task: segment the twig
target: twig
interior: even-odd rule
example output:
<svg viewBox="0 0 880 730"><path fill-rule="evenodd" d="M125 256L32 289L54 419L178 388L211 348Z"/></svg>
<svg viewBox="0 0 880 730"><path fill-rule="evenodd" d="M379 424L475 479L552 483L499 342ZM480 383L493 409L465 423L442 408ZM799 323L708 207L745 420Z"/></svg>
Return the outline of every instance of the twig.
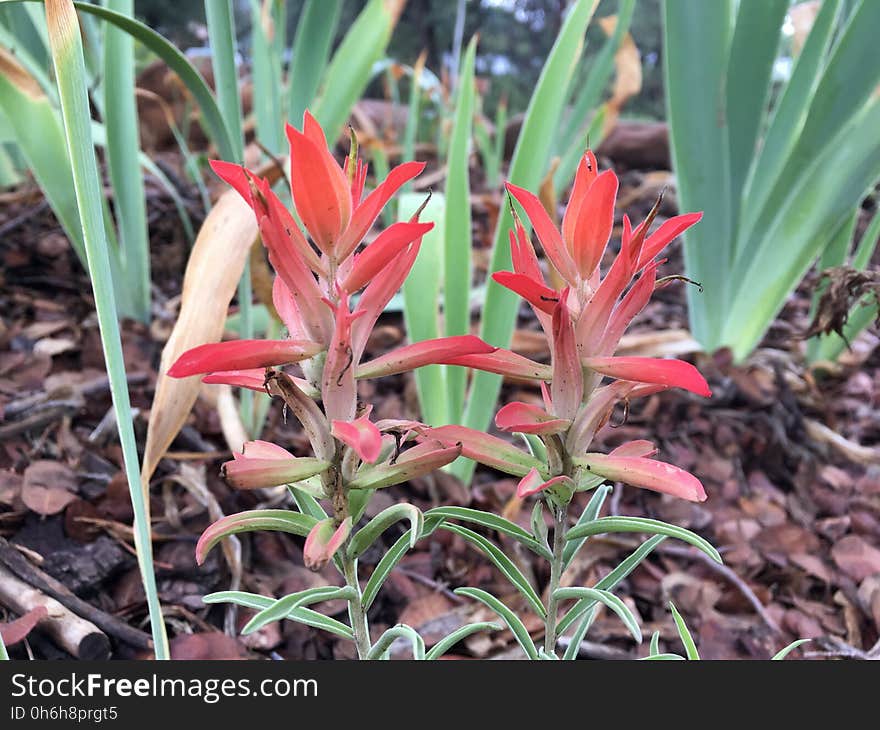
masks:
<svg viewBox="0 0 880 730"><path fill-rule="evenodd" d="M105 632L131 646L141 649L152 649L152 641L149 635L131 626L112 615L97 608L77 597L63 584L33 565L5 539L0 536L0 563L20 579L49 596L74 613L90 621Z"/></svg>

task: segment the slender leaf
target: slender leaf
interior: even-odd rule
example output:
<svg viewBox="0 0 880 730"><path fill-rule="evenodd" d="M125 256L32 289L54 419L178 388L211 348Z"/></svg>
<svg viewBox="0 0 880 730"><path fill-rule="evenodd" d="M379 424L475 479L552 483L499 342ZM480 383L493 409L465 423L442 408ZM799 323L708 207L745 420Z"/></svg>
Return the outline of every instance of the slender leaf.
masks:
<svg viewBox="0 0 880 730"><path fill-rule="evenodd" d="M440 507L429 510L424 516L431 518L454 519L476 524L495 530L516 540L547 560L553 559L551 553L545 548L527 531L516 524L502 517L484 511L461 507Z"/></svg>
<svg viewBox="0 0 880 730"><path fill-rule="evenodd" d="M512 632L528 658L532 660L538 660L538 651L522 621L506 606L499 600L482 589L463 587L455 590L456 594L472 598L484 604L498 615Z"/></svg>
<svg viewBox="0 0 880 730"><path fill-rule="evenodd" d="M592 588L585 588L571 587L557 589L554 594L557 600L575 599L580 600L586 599L596 601L605 605L617 614L639 644L642 640L642 634L634 615L621 599L608 591Z"/></svg>
<svg viewBox="0 0 880 730"><path fill-rule="evenodd" d="M474 71L477 40L475 35L469 43L462 62L455 105L455 112L447 159L445 223L444 228L444 278L443 282L444 304L444 323L446 336L470 334L470 294L472 275L471 218L469 170L475 97ZM446 385L447 417L450 423L459 423L463 412L467 370L455 367L446 369Z"/></svg>
<svg viewBox="0 0 880 730"><path fill-rule="evenodd" d="M316 628L320 628L343 638L354 641L354 636L352 630L340 621L323 615L305 607L297 607L290 611L284 618ZM253 609L264 609L274 604L276 599L260 595L238 591L221 591L204 596L202 601L208 604L223 603L227 602Z"/></svg>
<svg viewBox="0 0 880 730"><path fill-rule="evenodd" d="M355 589L350 586L340 588L332 586L318 586L291 594L275 601L269 606L258 612L242 629L242 635L247 635L255 632L270 623L286 618L288 614L297 608L309 604L332 600L344 600L351 601L357 597Z"/></svg>
<svg viewBox="0 0 880 730"><path fill-rule="evenodd" d="M810 642L812 639L800 639L794 641L775 654L771 659L780 661L785 659L793 650L802 645Z"/></svg>
<svg viewBox="0 0 880 730"><path fill-rule="evenodd" d="M201 563L210 550L221 540L228 536L244 532L263 531L278 531L298 535L303 537L307 536L318 520L310 515L282 509L264 509L260 510L251 510L226 516L215 522L204 532L197 547L197 557Z"/></svg>
<svg viewBox="0 0 880 730"><path fill-rule="evenodd" d="M413 659L418 660L423 660L426 658L424 641L415 629L405 624L399 624L390 628L384 632L370 650L367 659L384 659L392 644L399 638L404 638L409 639L412 645Z"/></svg>
<svg viewBox="0 0 880 730"><path fill-rule="evenodd" d="M103 197L91 135L91 124L80 30L72 3L68 0L48 0L46 8L53 63L58 84L64 128L85 247L117 426L123 453L123 461L133 507L135 545L151 621L155 655L157 659L166 659L170 656L153 568L150 524L145 497L140 485L138 457L113 287L102 206Z"/></svg>
<svg viewBox="0 0 880 730"><path fill-rule="evenodd" d="M673 616L680 637L686 651L686 655L689 660L700 660L698 651L692 636L683 618L670 600L669 606Z"/></svg>
<svg viewBox="0 0 880 730"><path fill-rule="evenodd" d="M546 611L539 597L527 579L510 559L496 546L492 542L470 529L457 525L444 523L440 525L440 529L444 529L456 533L482 551L523 596L536 613L542 618L546 618Z"/></svg>
<svg viewBox="0 0 880 730"><path fill-rule="evenodd" d="M593 587L600 590L612 591L661 543L665 540L666 536L658 535L647 540L642 544L613 570L606 576L596 583ZM561 635L570 625L587 611L597 604L595 600L580 600L572 607L558 623L557 632Z"/></svg>
<svg viewBox="0 0 880 730"><path fill-rule="evenodd" d="M654 631L650 640L649 653L652 657L653 656L660 654L659 647L659 643L660 631Z"/></svg>
<svg viewBox="0 0 880 730"><path fill-rule="evenodd" d="M581 642L583 641L597 614L595 606L585 614L577 628L572 635L570 642L563 655L563 660L575 660L578 656Z"/></svg>
<svg viewBox="0 0 880 730"><path fill-rule="evenodd" d="M660 653L658 654L650 655L646 657L642 657L641 660L685 660L685 658L677 654L671 653Z"/></svg>
<svg viewBox="0 0 880 730"><path fill-rule="evenodd" d="M376 597L379 590L390 573L406 553L410 546L411 541L409 530L399 538L385 554L376 566L363 591L362 598L362 603L365 612L369 609Z"/></svg>
<svg viewBox="0 0 880 730"><path fill-rule="evenodd" d="M575 527L592 521L597 519L606 498L613 490L612 485L603 485L596 490L581 515ZM563 550L563 570L567 569L586 540L587 536L576 539L569 539Z"/></svg>
<svg viewBox="0 0 880 730"><path fill-rule="evenodd" d="M501 630L503 627L498 624L490 622L476 622L461 627L448 635L435 644L426 654L425 659L430 660L435 660L440 658L453 646L469 636L482 631L494 631Z"/></svg>
<svg viewBox="0 0 880 730"><path fill-rule="evenodd" d="M698 548L718 563L723 562L717 550L707 541L689 530L660 521L646 518L624 517L603 517L572 528L567 535L567 540L574 540L582 537L613 532L642 532L650 534L674 537Z"/></svg>
<svg viewBox="0 0 880 730"><path fill-rule="evenodd" d="M373 544L382 533L392 525L399 521L408 520L411 526L408 532L410 539L410 547L412 548L420 538L424 522L424 517L421 511L412 504L400 503L388 507L373 518L351 538L347 551L349 558L353 559L358 557Z"/></svg>
<svg viewBox="0 0 880 730"><path fill-rule="evenodd" d="M337 28L343 0L306 0L299 19L293 43L291 64L288 76L288 88L289 104L288 119L291 124L300 129L305 111L314 100L327 64L333 39Z"/></svg>

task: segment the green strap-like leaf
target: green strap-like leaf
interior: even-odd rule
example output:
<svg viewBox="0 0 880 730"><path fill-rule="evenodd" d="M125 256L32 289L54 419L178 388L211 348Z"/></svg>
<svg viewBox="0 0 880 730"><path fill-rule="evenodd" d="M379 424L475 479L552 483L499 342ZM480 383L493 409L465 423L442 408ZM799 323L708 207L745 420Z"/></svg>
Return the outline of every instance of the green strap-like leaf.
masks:
<svg viewBox="0 0 880 730"><path fill-rule="evenodd" d="M654 656L660 654L659 647L659 643L660 631L654 631L651 638L649 648L649 655Z"/></svg>
<svg viewBox="0 0 880 730"><path fill-rule="evenodd" d="M642 657L641 660L685 660L685 658L677 654L671 653L660 653L658 654L650 655L646 657Z"/></svg>
<svg viewBox="0 0 880 730"><path fill-rule="evenodd" d="M309 604L332 600L345 600L350 601L358 597L355 589L350 586L340 588L332 586L318 586L291 594L275 601L252 617L242 630L242 635L247 635L257 631L268 624L286 618L288 614L295 609Z"/></svg>
<svg viewBox="0 0 880 730"><path fill-rule="evenodd" d="M535 191L546 173L557 127L565 106L569 84L581 54L586 30L596 6L595 0L578 0L571 7L545 63L526 112L508 173L508 178L512 183ZM488 343L498 346L508 346L513 332L519 305L519 297L489 278L482 315L480 335ZM491 373L474 372L462 424L481 431L488 427L500 389L501 377ZM496 225L489 273L512 268L507 234L513 223L508 207L503 205ZM472 461L463 459L453 463L452 472L466 483L470 482L475 466Z"/></svg>
<svg viewBox="0 0 880 730"><path fill-rule="evenodd" d="M680 637L685 649L688 660L699 660L700 658L696 645L690 632L683 618L674 605L670 600L669 605Z"/></svg>
<svg viewBox="0 0 880 730"><path fill-rule="evenodd" d="M289 510L273 509L251 510L223 517L207 528L200 539L197 550L197 556L200 562L220 540L233 534L264 530L285 532L305 537L318 521L315 517Z"/></svg>
<svg viewBox="0 0 880 730"><path fill-rule="evenodd" d="M613 570L606 576L595 584L594 588L609 591L613 590L661 543L665 540L666 536L658 535L647 540L642 544ZM578 618L596 605L596 601L588 599L578 601L558 623L557 630L560 635Z"/></svg>
<svg viewBox="0 0 880 730"><path fill-rule="evenodd" d="M596 601L605 605L617 614L639 644L642 640L642 634L634 615L622 600L609 591L592 588L568 587L570 588L558 588L553 595L560 601L570 599L581 600L585 599Z"/></svg>
<svg viewBox="0 0 880 730"><path fill-rule="evenodd" d="M412 504L400 503L389 507L378 514L353 536L348 547L348 556L353 559L358 557L389 527L399 521L408 520L411 526L408 532L410 539L410 547L412 548L420 538L424 522L424 517L421 511Z"/></svg>
<svg viewBox="0 0 880 730"><path fill-rule="evenodd" d="M435 644L427 653L425 658L428 660L436 660L443 656L454 645L471 635L483 631L494 631L501 630L503 627L498 624L490 622L475 622L461 627L452 632Z"/></svg>
<svg viewBox="0 0 880 730"><path fill-rule="evenodd" d="M291 610L284 618L313 627L322 629L341 637L353 641L354 637L352 630L340 621L323 615L305 607L300 606ZM227 602L249 608L262 610L274 604L276 599L261 595L238 591L223 591L206 595L202 601L208 604L223 603Z"/></svg>
<svg viewBox="0 0 880 730"><path fill-rule="evenodd" d="M409 639L412 645L413 659L418 660L423 660L426 658L424 641L415 629L405 624L399 624L386 630L370 650L367 658L372 660L379 659L386 659L386 655L394 641L400 638L405 638Z"/></svg>
<svg viewBox="0 0 880 730"><path fill-rule="evenodd" d="M427 517L458 520L475 524L495 530L516 540L547 560L551 560L552 556L549 550L543 546L527 531L516 524L502 517L479 510L461 507L438 507L428 511L425 515Z"/></svg>
<svg viewBox="0 0 880 730"><path fill-rule="evenodd" d="M440 529L444 529L456 533L482 551L526 599L535 612L542 618L546 618L546 610L535 590L514 563L496 546L492 542L475 532L465 527L458 525L445 523L440 525Z"/></svg>
<svg viewBox="0 0 880 730"><path fill-rule="evenodd" d="M292 57L288 79L289 110L288 121L297 128L301 128L304 112L314 100L327 64L333 39L337 28L342 4L342 0L306 0L299 18L292 48Z"/></svg>
<svg viewBox="0 0 880 730"><path fill-rule="evenodd" d="M779 661L784 660L792 651L798 647L811 641L811 639L800 639L794 641L775 654L771 659Z"/></svg>
<svg viewBox="0 0 880 730"><path fill-rule="evenodd" d="M499 600L487 592L476 588L463 587L455 590L456 594L472 598L484 604L502 618L529 659L538 660L538 651L522 621L506 606Z"/></svg>
<svg viewBox="0 0 880 730"><path fill-rule="evenodd" d="M580 517L575 527L582 525L597 519L606 498L613 491L613 487L609 485L604 485L596 489L596 490ZM574 539L569 539L563 550L563 570L568 568L576 555L587 539L587 535L582 538Z"/></svg>
<svg viewBox="0 0 880 730"><path fill-rule="evenodd" d="M447 159L445 223L444 230L444 310L443 318L446 337L470 334L470 296L472 276L471 219L469 172L475 96L474 71L477 39L475 35L468 44L461 67L455 104L455 112ZM460 423L464 405L467 372L465 368L454 367L446 369L446 385L447 415L450 423Z"/></svg>
<svg viewBox="0 0 880 730"><path fill-rule="evenodd" d="M369 609L375 599L378 592L390 573L406 553L411 543L410 532L406 531L385 554L376 566L363 591L362 602L365 612Z"/></svg>
<svg viewBox="0 0 880 730"><path fill-rule="evenodd" d="M624 517L604 517L572 528L567 534L567 540L573 540L588 536L607 533L622 532L637 532L674 537L699 549L720 564L723 562L719 553L709 542L689 530L660 521L646 518Z"/></svg>

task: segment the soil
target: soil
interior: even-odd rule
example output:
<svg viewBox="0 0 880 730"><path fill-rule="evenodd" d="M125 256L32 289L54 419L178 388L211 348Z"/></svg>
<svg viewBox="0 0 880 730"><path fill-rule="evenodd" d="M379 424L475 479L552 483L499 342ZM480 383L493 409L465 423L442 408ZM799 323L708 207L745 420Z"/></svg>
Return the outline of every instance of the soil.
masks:
<svg viewBox="0 0 880 730"><path fill-rule="evenodd" d="M704 504L693 504L618 485L602 514L640 515L673 522L704 535L722 552L726 568L717 567L686 546L668 539L620 586L619 593L637 615L647 636L658 629L663 650L682 652L667 604L671 599L686 618L704 658L767 658L795 638L814 639L797 655L860 657L878 653L880 626L880 338L869 330L831 373L805 367L800 336L807 329L813 274L794 294L758 349L745 365L733 365L727 352L687 354L707 377L714 394L708 401L676 390L653 396L616 415L598 437L601 451L628 439L647 438L659 444L661 457L698 475L710 497ZM131 511L111 409L89 281L36 187L26 186L0 196L0 536L0 566L24 557L42 591L53 589L74 612L98 622L110 636L114 658L146 657L147 612L133 550ZM211 519L192 491L207 488L227 515L285 495L233 492L219 476L219 465L229 457L215 410L200 401L153 479L151 497L159 587L176 658L350 658L353 646L319 631L286 621L241 639L237 632L250 613L202 604L202 595L229 587L231 576L221 550L213 551L202 568L195 565L194 544ZM489 618L483 609L451 592L458 586L477 586L493 592L518 610L535 636L541 625L495 569L456 534L439 531L403 558L370 612L374 632L401 621L418 629L430 643L468 620ZM188 247L169 199L152 187L149 200L155 306L151 326L124 320L123 335L138 442L143 443L161 349L173 324ZM443 502L496 511L528 527L531 506L514 499L515 480L481 466L469 490L444 474L376 493L371 514L402 498L426 509ZM280 533L259 533L242 540L242 589L275 596L339 580L332 569L315 574L302 567L300 539ZM593 537L565 577L574 585L592 585L638 544L634 537ZM617 167L621 176L619 213L641 221L661 187L673 184L668 171ZM647 646L635 647L616 615L600 614L580 652L583 658L631 658L647 654ZM379 417L418 416L411 375L368 382L361 392ZM683 283L675 283L660 291L630 331L637 335L687 327ZM475 171L474 216L475 267L484 276L499 195L482 190ZM515 646L508 632L473 636L454 649L458 657L515 656ZM305 454L306 442L299 428L272 404L263 437ZM10 649L12 656L58 658L68 654L38 627ZM524 309L515 346L533 357L547 356ZM381 322L376 347L390 347L406 338L400 315L390 312ZM540 590L548 583L545 568L509 544L503 545ZM537 389L508 382L501 399L537 400ZM362 575L368 575L383 552L373 547L361 560ZM673 244L665 274L682 271L679 244ZM195 191L182 186L197 225L201 215ZM668 189L662 215L675 213L675 195ZM388 546L401 534L390 529L382 538ZM0 622L18 615L0 605ZM344 610L341 604L318 607L336 615ZM41 574L58 582L39 584Z"/></svg>

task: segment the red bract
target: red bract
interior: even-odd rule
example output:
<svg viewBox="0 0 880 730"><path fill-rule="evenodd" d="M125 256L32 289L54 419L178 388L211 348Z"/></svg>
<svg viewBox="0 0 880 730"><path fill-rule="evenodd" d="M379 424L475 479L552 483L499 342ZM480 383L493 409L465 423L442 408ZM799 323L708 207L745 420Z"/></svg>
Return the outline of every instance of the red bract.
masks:
<svg viewBox="0 0 880 730"><path fill-rule="evenodd" d="M521 205L531 223L547 257L565 282L560 292L551 288L545 279L531 241L515 212L510 241L513 271L494 273L494 280L522 296L529 303L548 337L552 361L551 368L501 349L489 354L463 356L453 362L496 373L551 381L548 395L545 388L546 410L524 404L510 404L499 411L496 423L502 430L538 435L545 442L549 463L527 475L520 450L464 428L455 433L463 446L463 454L512 474L524 476L519 495L541 492L559 476L572 476L594 486L590 473L693 499L705 497L698 480L685 472L647 458L643 443L632 447L639 453L625 451L586 463L566 474L560 473L569 459L582 460L597 431L607 423L616 403L676 386L702 396L712 395L704 378L691 364L677 360L613 356L627 327L647 303L655 287L660 260L656 260L666 245L701 218L699 213L676 216L663 223L653 234L649 230L659 207L659 200L645 221L634 229L625 215L620 251L603 277L599 267L611 235L618 181L613 171L598 172L595 156L588 151L581 160L560 231L553 223L540 200L529 191L508 183L507 192ZM599 388L604 376L615 378L615 383ZM444 437L443 429L434 429L432 438ZM565 493L551 489L564 502Z"/></svg>

